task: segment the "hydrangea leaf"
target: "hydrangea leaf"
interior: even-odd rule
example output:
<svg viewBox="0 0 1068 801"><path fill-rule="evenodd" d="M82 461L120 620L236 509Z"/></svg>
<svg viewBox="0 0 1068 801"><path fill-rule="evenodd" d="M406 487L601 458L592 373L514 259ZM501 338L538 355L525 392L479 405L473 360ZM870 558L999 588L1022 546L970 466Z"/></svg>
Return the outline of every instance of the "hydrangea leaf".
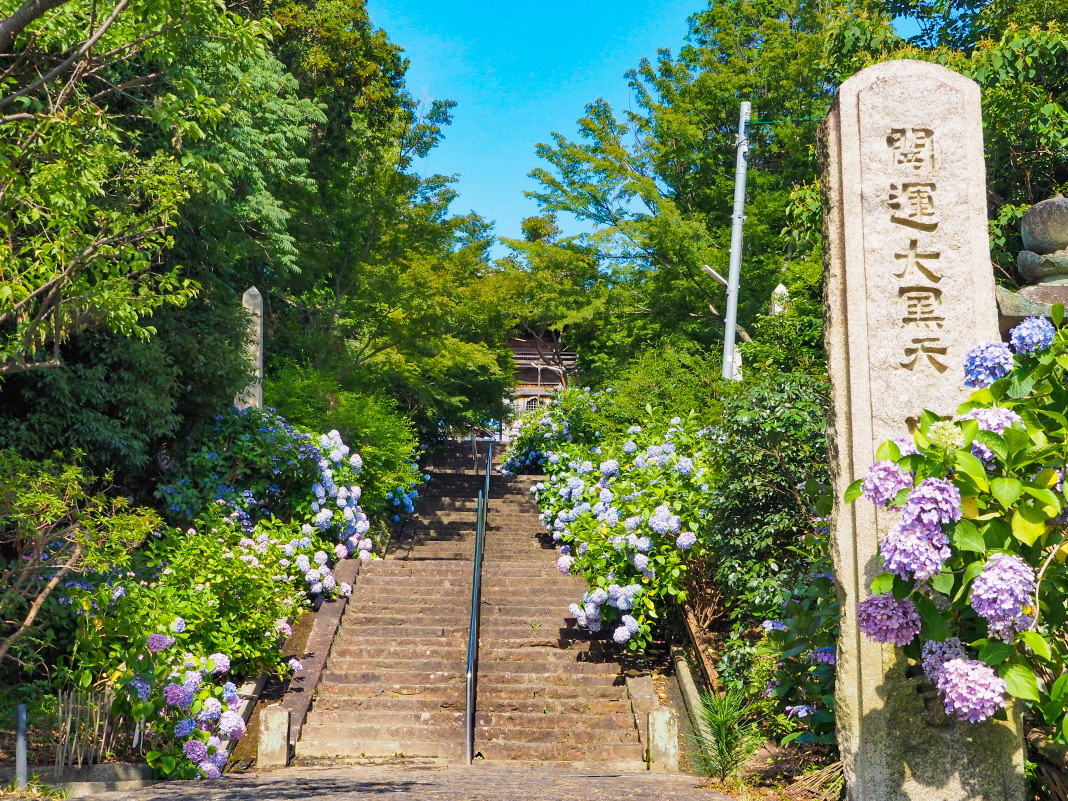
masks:
<svg viewBox="0 0 1068 801"><path fill-rule="evenodd" d="M893 573L885 572L874 578L871 585L872 592L875 594L884 594L892 591L895 577Z"/></svg>
<svg viewBox="0 0 1068 801"><path fill-rule="evenodd" d="M1017 698L1028 700L1039 701L1040 699L1036 678L1032 670L1022 665L1016 664L1008 664L999 670L1001 677L1005 682L1009 694Z"/></svg>
<svg viewBox="0 0 1068 801"><path fill-rule="evenodd" d="M850 484L843 497L844 503L851 503L861 496L863 485L863 479L858 479Z"/></svg>
<svg viewBox="0 0 1068 801"><path fill-rule="evenodd" d="M1012 520L1012 530L1015 538L1029 546L1034 544L1046 531L1047 516L1032 500L1018 506L1014 512Z"/></svg>
<svg viewBox="0 0 1068 801"><path fill-rule="evenodd" d="M955 579L952 573L943 572L935 575L929 581L930 586L938 592L944 595L948 595L952 593Z"/></svg>
<svg viewBox="0 0 1068 801"><path fill-rule="evenodd" d="M929 640L944 641L950 634L947 622L930 599L921 594L917 593L911 598L920 616L922 628L921 633L924 638Z"/></svg>
<svg viewBox="0 0 1068 801"><path fill-rule="evenodd" d="M985 541L975 524L968 520L963 519L954 524L951 539L954 546L957 550L985 554L987 549Z"/></svg>
<svg viewBox="0 0 1068 801"><path fill-rule="evenodd" d="M979 459L969 452L961 451L957 451L955 455L955 461L958 471L968 476L980 490L985 491L989 489L990 485L987 478L985 469Z"/></svg>
<svg viewBox="0 0 1068 801"><path fill-rule="evenodd" d="M992 451L998 459L1003 460L1007 458L1008 451L1004 439L998 434L992 431L979 431L975 438L975 440L984 445Z"/></svg>
<svg viewBox="0 0 1068 801"><path fill-rule="evenodd" d="M1013 649L1010 645L999 640L992 640L982 647L978 655L979 660L989 665L994 666L1001 664L1011 657L1013 653Z"/></svg>
<svg viewBox="0 0 1068 801"><path fill-rule="evenodd" d="M1063 701L1068 693L1068 672L1061 674L1053 684L1050 690L1050 697L1055 701L1059 702Z"/></svg>
<svg viewBox="0 0 1068 801"><path fill-rule="evenodd" d="M900 448L892 441L886 441L881 444L877 450L875 457L877 461L882 461L887 460L897 462L901 457Z"/></svg>
<svg viewBox="0 0 1068 801"><path fill-rule="evenodd" d="M1050 517L1054 517L1061 512L1061 503L1057 495L1049 489L1025 485L1024 490L1027 494L1034 498L1044 505L1043 512Z"/></svg>
<svg viewBox="0 0 1068 801"><path fill-rule="evenodd" d="M1061 303L1055 303L1052 307L1051 314L1052 320L1055 326L1059 328L1061 326L1064 319L1065 311L1065 306Z"/></svg>
<svg viewBox="0 0 1068 801"><path fill-rule="evenodd" d="M1052 653L1049 645L1041 635L1034 631L1026 631L1017 636L1037 656L1047 661L1052 661Z"/></svg>
<svg viewBox="0 0 1068 801"><path fill-rule="evenodd" d="M990 483L990 488L991 492L1001 505L1007 509L1011 507L1023 492L1023 486L1022 482L1014 478L999 477L994 479Z"/></svg>
<svg viewBox="0 0 1068 801"><path fill-rule="evenodd" d="M977 497L972 495L962 497L961 502L961 510L963 518L970 520L980 519L980 516Z"/></svg>

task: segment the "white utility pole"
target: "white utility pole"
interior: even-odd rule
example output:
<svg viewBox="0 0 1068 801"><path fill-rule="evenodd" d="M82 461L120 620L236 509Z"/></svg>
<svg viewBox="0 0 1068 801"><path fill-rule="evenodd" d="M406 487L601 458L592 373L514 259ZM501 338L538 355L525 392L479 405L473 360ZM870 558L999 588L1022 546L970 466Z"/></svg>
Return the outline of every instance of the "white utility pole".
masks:
<svg viewBox="0 0 1068 801"><path fill-rule="evenodd" d="M737 155L732 229L726 305L722 377L729 380L735 377L734 364L735 338L740 274L748 148L748 127L752 105L747 101L741 102L737 143Z"/></svg>

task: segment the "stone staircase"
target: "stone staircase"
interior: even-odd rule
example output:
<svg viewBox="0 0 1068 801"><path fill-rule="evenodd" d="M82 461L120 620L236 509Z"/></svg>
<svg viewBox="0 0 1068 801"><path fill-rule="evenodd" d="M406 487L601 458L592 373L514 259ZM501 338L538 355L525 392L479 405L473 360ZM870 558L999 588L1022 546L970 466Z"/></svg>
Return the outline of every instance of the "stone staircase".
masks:
<svg viewBox="0 0 1068 801"><path fill-rule="evenodd" d="M438 456L414 527L393 543L387 556L360 573L295 752L299 758L360 759L406 757L434 757L460 761L464 755L465 678L477 493L483 480L472 468L469 443L453 462ZM529 491L536 478L493 476L483 576L475 751L487 760L506 760L628 763L641 768L641 748L614 647L579 630L565 608L582 596L584 581L558 574L551 542L542 536L535 502Z"/></svg>

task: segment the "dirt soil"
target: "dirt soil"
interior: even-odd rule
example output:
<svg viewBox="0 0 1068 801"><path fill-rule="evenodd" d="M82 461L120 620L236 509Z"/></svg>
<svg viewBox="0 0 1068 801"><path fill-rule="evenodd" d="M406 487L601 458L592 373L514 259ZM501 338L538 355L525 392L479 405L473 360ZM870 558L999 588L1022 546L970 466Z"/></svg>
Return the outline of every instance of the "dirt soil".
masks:
<svg viewBox="0 0 1068 801"><path fill-rule="evenodd" d="M254 769L258 750L259 715L262 708L278 703L284 696L289 685L289 679L281 679L275 675L269 676L256 706L248 723L246 735L239 740L232 753L226 772L240 772ZM293 656L302 661L306 655L306 645L314 624L315 612L307 611L293 624L293 633L282 646L280 662L285 662Z"/></svg>

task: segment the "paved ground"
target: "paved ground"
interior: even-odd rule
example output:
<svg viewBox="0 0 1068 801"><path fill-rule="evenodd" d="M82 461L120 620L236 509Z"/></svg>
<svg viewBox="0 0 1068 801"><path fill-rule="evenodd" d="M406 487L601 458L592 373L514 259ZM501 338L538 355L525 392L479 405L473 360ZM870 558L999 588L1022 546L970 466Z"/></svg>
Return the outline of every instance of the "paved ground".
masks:
<svg viewBox="0 0 1068 801"><path fill-rule="evenodd" d="M591 799L610 801L732 801L728 796L698 787L695 777L677 774L623 773L595 766L590 769L519 765L425 766L398 765L363 767L293 768L270 772L229 775L221 781L163 782L138 790L94 794L95 801L187 801L221 801L341 801L363 796L394 796L421 801L571 801Z"/></svg>

